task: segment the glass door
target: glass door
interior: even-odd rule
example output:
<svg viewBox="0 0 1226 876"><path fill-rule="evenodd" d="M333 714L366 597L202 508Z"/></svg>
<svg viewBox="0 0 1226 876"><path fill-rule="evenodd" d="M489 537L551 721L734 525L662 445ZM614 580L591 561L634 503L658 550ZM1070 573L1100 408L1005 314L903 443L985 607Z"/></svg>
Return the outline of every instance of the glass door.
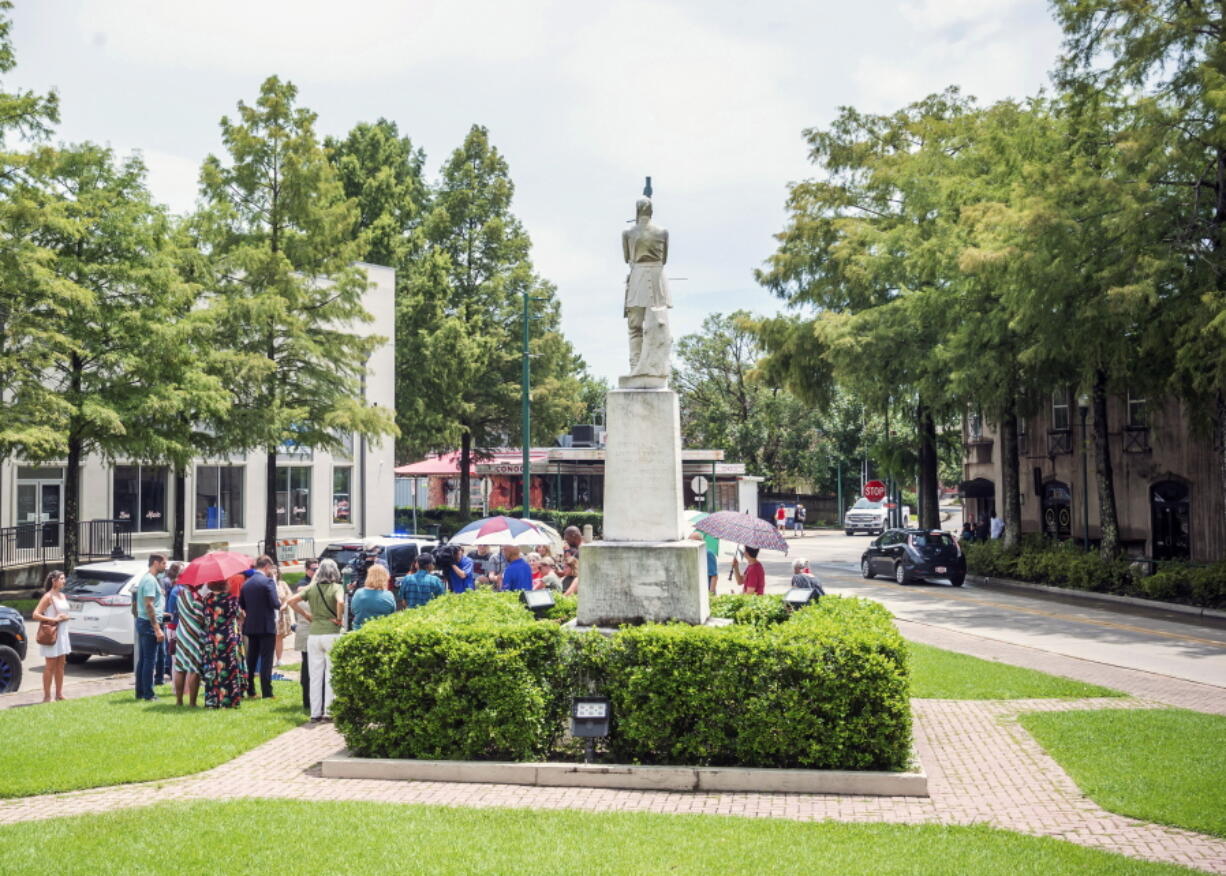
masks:
<svg viewBox="0 0 1226 876"><path fill-rule="evenodd" d="M62 529L63 472L61 468L22 467L18 468L16 488L16 509L15 522L18 526L17 548L58 547L62 544Z"/></svg>

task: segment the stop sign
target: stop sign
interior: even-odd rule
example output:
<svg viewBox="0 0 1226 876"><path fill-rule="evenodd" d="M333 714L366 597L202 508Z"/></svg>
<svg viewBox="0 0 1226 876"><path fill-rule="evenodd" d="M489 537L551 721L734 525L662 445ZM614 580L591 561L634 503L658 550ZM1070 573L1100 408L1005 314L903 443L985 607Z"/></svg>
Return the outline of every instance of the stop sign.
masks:
<svg viewBox="0 0 1226 876"><path fill-rule="evenodd" d="M886 485L882 482L878 480L873 480L868 482L864 485L863 492L864 497L870 501L876 502L880 501L886 496L887 490Z"/></svg>

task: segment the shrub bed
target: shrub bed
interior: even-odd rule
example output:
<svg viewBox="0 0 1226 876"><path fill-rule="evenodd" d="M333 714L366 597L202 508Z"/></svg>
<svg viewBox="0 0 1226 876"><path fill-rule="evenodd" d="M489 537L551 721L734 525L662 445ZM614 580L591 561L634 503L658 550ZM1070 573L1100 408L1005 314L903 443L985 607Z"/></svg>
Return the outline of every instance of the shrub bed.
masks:
<svg viewBox="0 0 1226 876"><path fill-rule="evenodd" d="M898 770L907 766L911 733L906 649L885 608L867 601L826 597L816 606L803 609L783 624L756 620L722 628L658 625L627 628L612 637L584 641L589 677L611 699L614 724L608 748L614 761L634 763L870 770Z"/></svg>
<svg viewBox="0 0 1226 876"><path fill-rule="evenodd" d="M1019 550L1007 552L999 542L964 544L968 573L983 576L1009 578L1065 588L1161 600L1213 608L1226 607L1226 562L1197 566L1180 563L1161 563L1154 575L1142 576L1127 558L1112 561L1104 560L1096 551L1086 552L1074 544L1027 539Z"/></svg>
<svg viewBox="0 0 1226 876"><path fill-rule="evenodd" d="M364 625L359 631L341 637L333 650L334 720L351 750L363 756L394 758L528 760L544 757L556 739L569 703L564 670L560 660L562 632L557 623L538 622L509 594L476 591L434 600L419 609L398 612Z"/></svg>
<svg viewBox="0 0 1226 876"><path fill-rule="evenodd" d="M535 760L557 753L564 738L571 696L596 692L611 698L614 720L607 746L612 760L632 763L895 770L905 768L911 751L906 649L885 608L863 600L830 597L789 617L777 598L741 597L717 603L738 623L721 628L668 624L626 628L611 637L563 630L557 621L573 615L572 600L559 600L555 618L536 622L512 594L478 591L431 601L427 606L376 620L341 638L334 649L335 721L351 750L366 757Z"/></svg>
<svg viewBox="0 0 1226 876"><path fill-rule="evenodd" d="M746 624L754 626L766 626L783 622L788 619L789 613L781 595L775 594L760 595L739 593L719 595L710 601L711 617L732 619L736 624Z"/></svg>

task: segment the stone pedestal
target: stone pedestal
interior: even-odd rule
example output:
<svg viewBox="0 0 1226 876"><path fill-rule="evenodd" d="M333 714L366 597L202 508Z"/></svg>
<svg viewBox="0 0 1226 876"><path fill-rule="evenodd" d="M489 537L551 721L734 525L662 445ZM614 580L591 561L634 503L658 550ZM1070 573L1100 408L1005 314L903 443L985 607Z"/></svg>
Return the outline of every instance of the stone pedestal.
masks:
<svg viewBox="0 0 1226 876"><path fill-rule="evenodd" d="M626 623L663 622L673 620L696 624L704 624L709 614L708 592L705 585L706 559L704 542L691 540L664 542L594 542L584 545L581 553L580 586L577 622L580 626L613 627Z"/></svg>
<svg viewBox="0 0 1226 876"><path fill-rule="evenodd" d="M621 381L621 388L608 392L603 541L586 544L581 552L578 621L581 626L614 627L623 624L674 620L697 624L706 622L709 612L704 542L683 539L686 533L681 516L683 499L678 395L652 378L631 378Z"/></svg>
<svg viewBox="0 0 1226 876"><path fill-rule="evenodd" d="M603 533L605 541L677 541L683 537L681 511L683 505L679 405L677 394L666 387L655 388L635 387L612 390L607 395L607 440L605 460Z"/></svg>

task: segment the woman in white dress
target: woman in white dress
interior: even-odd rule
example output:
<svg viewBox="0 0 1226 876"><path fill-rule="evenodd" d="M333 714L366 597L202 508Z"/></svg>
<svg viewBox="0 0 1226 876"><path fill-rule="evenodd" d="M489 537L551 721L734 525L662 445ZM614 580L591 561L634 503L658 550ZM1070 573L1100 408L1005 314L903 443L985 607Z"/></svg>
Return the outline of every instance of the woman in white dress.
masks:
<svg viewBox="0 0 1226 876"><path fill-rule="evenodd" d="M51 645L40 645L41 655L45 660L43 679L44 703L51 702L51 689L53 679L56 692L55 700L64 700L63 690L66 656L71 650L70 638L67 626L69 601L62 593L66 580L65 572L53 569L46 577L44 587L45 591L32 615L33 620L37 622L49 621L57 625L57 634L55 643Z"/></svg>

